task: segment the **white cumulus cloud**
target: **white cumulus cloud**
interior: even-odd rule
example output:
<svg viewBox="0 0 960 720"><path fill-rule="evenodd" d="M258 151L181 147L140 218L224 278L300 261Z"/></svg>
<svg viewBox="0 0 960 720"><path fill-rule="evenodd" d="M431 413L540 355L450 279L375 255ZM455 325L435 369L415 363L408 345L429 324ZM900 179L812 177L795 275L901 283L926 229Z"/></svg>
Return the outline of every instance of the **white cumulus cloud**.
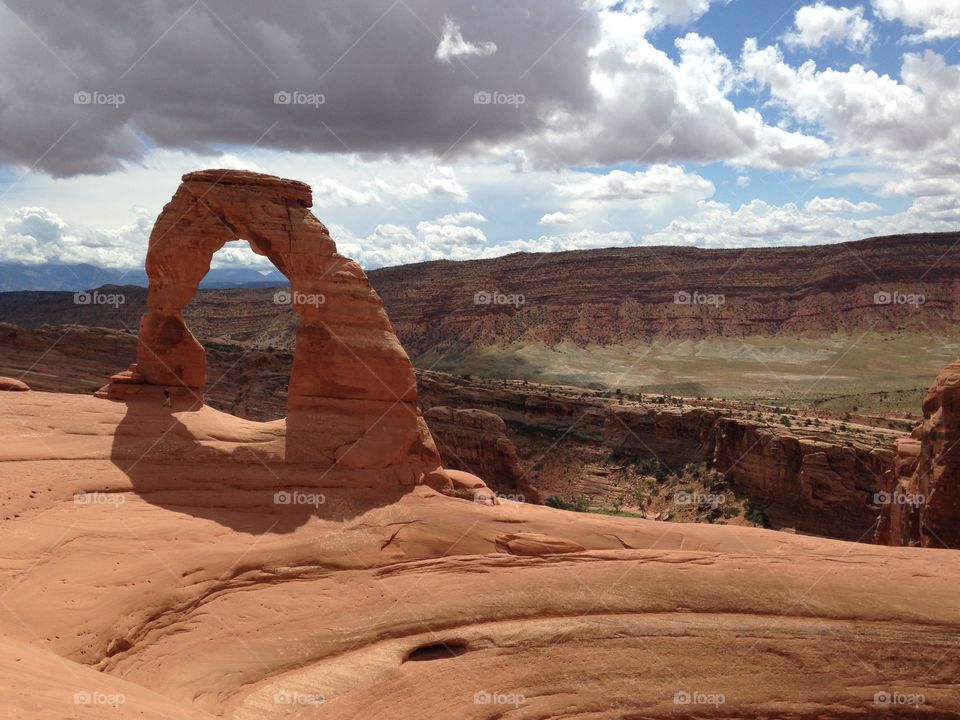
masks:
<svg viewBox="0 0 960 720"><path fill-rule="evenodd" d="M925 41L960 37L960 4L955 0L873 0L873 8L877 15L886 20L898 20L908 27L920 29L922 32L909 37L910 41Z"/></svg>
<svg viewBox="0 0 960 720"><path fill-rule="evenodd" d="M543 225L557 225L572 224L575 220L575 215L570 213L560 212L556 212L544 214L539 220L538 224Z"/></svg>
<svg viewBox="0 0 960 720"><path fill-rule="evenodd" d="M875 212L881 210L881 206L871 202L866 201L855 203L846 198L838 197L815 197L806 204L806 209L811 212L830 213L838 214L841 213L864 213Z"/></svg>
<svg viewBox="0 0 960 720"><path fill-rule="evenodd" d="M581 172L571 174L565 182L555 185L558 196L572 200L595 202L599 203L626 200L644 200L660 196L684 192L691 192L702 197L710 197L715 191L713 183L694 173L688 173L680 166L656 165L647 170L631 173L620 170L615 170L605 174L600 174Z"/></svg>
<svg viewBox="0 0 960 720"><path fill-rule="evenodd" d="M784 41L788 46L800 48L818 48L828 44L844 44L852 49L865 50L869 48L873 39L872 23L864 17L864 8L860 6L851 8L845 7L834 7L819 0L815 5L801 7L795 14L794 29L784 36Z"/></svg>

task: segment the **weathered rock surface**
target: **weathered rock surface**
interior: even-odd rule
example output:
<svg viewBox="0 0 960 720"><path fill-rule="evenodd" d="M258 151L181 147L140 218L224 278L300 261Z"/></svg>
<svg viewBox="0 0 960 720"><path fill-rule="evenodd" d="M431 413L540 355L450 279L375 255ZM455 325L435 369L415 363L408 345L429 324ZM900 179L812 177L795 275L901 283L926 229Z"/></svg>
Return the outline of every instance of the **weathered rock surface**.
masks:
<svg viewBox="0 0 960 720"><path fill-rule="evenodd" d="M35 392L5 395L0 432L0 467L0 717L20 720L57 718L179 720L379 719L553 717L600 719L722 717L816 718L955 717L960 710L960 619L955 552L855 544L746 528L688 525L574 513L526 504L485 505L440 495L429 487L357 486L324 489L322 499L306 484L290 502L278 504L263 479L276 482L258 459L280 444L280 432L202 407L129 406L88 397ZM144 457L148 472L131 472L125 461L158 443L164 452ZM921 706L882 703L895 695L924 696ZM685 703L696 693L718 704Z"/></svg>
<svg viewBox="0 0 960 720"><path fill-rule="evenodd" d="M506 423L496 414L483 410L469 408L459 409L436 405L425 412L424 416L436 441L444 467L466 471L483 478L487 485L496 492L525 502L540 502L539 493L527 479L514 445L506 433Z"/></svg>
<svg viewBox="0 0 960 720"><path fill-rule="evenodd" d="M101 395L115 399L155 402L161 385L170 392L199 399L206 380L206 352L186 325L183 312L209 268L213 254L231 240L246 239L255 253L267 256L290 281L290 291L280 299L290 304L300 320L288 391L288 415L283 424L282 462L334 466L351 471L389 468L404 483L422 482L425 477L438 478L439 456L418 408L416 380L411 363L396 336L379 299L358 264L338 254L325 226L310 213L311 191L305 183L239 170L205 170L184 175L182 184L156 220L147 250L148 308L141 320L136 364L111 378L111 384Z"/></svg>
<svg viewBox="0 0 960 720"><path fill-rule="evenodd" d="M4 377L0 377L0 391L8 391L21 392L30 390L30 387L22 381L14 378Z"/></svg>
<svg viewBox="0 0 960 720"><path fill-rule="evenodd" d="M960 361L955 361L943 369L925 397L923 404L923 421L909 437L898 441L895 461L891 472L876 538L879 543L891 545L911 545L942 548L960 548Z"/></svg>

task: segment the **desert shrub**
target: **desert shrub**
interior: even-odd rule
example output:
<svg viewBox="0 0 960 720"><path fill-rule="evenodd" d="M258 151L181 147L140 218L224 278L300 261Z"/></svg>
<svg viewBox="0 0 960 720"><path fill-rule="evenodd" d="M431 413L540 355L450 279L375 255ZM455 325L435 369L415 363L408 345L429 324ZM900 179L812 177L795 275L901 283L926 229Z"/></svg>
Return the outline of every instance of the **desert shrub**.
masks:
<svg viewBox="0 0 960 720"><path fill-rule="evenodd" d="M764 527L769 527L769 521L762 509L753 506L749 500L744 502L745 514L745 518L749 521L757 525Z"/></svg>
<svg viewBox="0 0 960 720"><path fill-rule="evenodd" d="M568 501L556 496L551 496L546 500L545 504L551 507L576 512L587 512L589 509L589 501L585 496L577 495L572 498Z"/></svg>

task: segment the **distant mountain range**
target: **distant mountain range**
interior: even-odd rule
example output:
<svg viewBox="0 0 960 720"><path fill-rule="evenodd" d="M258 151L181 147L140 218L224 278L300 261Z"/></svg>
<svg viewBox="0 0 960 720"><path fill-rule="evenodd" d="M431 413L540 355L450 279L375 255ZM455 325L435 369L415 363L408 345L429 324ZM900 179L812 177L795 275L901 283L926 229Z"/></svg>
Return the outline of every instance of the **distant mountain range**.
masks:
<svg viewBox="0 0 960 720"><path fill-rule="evenodd" d="M59 264L53 263L34 265L0 262L0 292L27 291L64 291L77 292L109 285L147 286L147 277L143 268L122 269L102 268L88 264ZM276 270L263 271L247 268L216 268L211 270L200 285L208 289L273 287L287 285L287 280Z"/></svg>

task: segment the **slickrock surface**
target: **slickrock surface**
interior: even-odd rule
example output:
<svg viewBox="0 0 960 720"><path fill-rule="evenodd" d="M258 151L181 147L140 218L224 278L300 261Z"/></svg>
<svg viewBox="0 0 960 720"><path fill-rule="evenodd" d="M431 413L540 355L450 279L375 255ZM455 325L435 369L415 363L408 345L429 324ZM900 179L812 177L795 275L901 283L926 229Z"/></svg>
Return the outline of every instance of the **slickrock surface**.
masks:
<svg viewBox="0 0 960 720"><path fill-rule="evenodd" d="M115 399L140 399L149 402L161 385L174 394L199 398L206 379L206 353L187 325L182 313L208 271L214 253L232 240L247 239L255 253L267 256L292 284L285 300L298 315L299 322L288 392L288 415L277 432L284 435L281 462L334 466L347 472L383 468L404 483L421 482L427 477L441 478L439 456L417 405L417 386L412 364L395 334L379 298L357 263L339 254L325 226L308 211L313 202L308 184L240 170L206 170L186 174L172 200L164 207L151 232L146 259L149 310L141 317L136 364L114 376L101 395Z"/></svg>
<svg viewBox="0 0 960 720"><path fill-rule="evenodd" d="M276 423L256 424L175 399L174 408L33 391L0 396L0 592L0 718L225 718L267 720L271 718L655 718L734 717L804 718L953 717L960 711L960 621L954 552L872 546L744 528L679 524L571 513L527 504L485 505L391 482L321 488L315 474L296 487L293 475L274 476L268 460L283 442ZM874 698L922 696L922 705L882 705Z"/></svg>
<svg viewBox="0 0 960 720"><path fill-rule="evenodd" d="M925 547L960 548L960 360L945 367L934 382L923 402L923 421L910 436L899 441L890 484L877 533L877 542L892 545L917 545Z"/></svg>

